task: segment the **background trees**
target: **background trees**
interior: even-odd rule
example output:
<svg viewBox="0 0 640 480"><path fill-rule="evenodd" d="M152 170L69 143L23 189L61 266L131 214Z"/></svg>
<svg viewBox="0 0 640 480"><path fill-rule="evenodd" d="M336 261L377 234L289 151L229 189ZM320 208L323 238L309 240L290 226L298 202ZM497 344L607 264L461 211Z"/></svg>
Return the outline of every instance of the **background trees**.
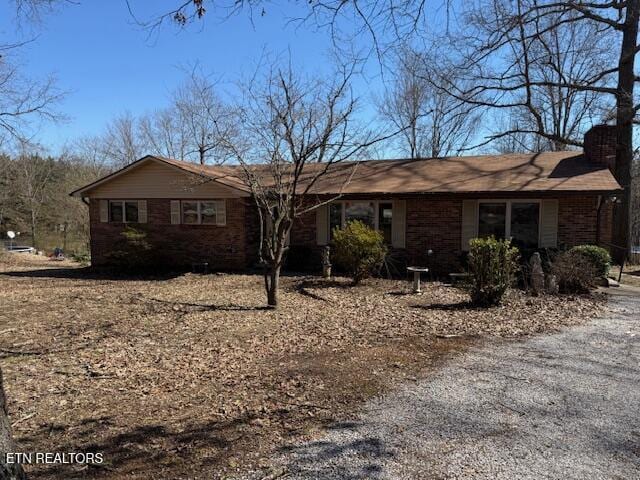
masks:
<svg viewBox="0 0 640 480"><path fill-rule="evenodd" d="M457 76L441 75L442 90L466 103L476 105L489 112L500 112L507 121L498 122L489 130L486 142L513 136L528 137L528 143L542 150L560 150L582 146L582 134L593 124L600 122L612 105L612 99L602 94L611 92L612 74L607 70L610 57L608 34L592 22L578 22L576 12L561 13L548 12L544 15L528 17L525 13L533 7L524 0L514 2L500 1L471 3L465 14L466 20L457 41L450 40L446 47L456 53L448 59Z"/></svg>
<svg viewBox="0 0 640 480"><path fill-rule="evenodd" d="M475 106L448 94L438 79L447 77L447 82L451 81L451 77L456 75L455 69L449 69L446 74L441 71L442 62L424 53L406 47L401 49L392 72L393 78L391 85L378 105L378 109L383 121L389 124L393 131L399 132L394 142L401 153L412 158L458 155L472 142L480 117Z"/></svg>

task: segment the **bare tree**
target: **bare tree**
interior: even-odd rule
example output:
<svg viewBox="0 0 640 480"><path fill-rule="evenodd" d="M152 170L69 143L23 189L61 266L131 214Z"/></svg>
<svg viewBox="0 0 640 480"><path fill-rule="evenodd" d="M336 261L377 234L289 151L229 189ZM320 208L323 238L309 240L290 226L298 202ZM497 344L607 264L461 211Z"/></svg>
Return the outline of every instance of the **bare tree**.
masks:
<svg viewBox="0 0 640 480"><path fill-rule="evenodd" d="M7 145L15 142L19 144L28 142L32 135L31 127L36 121L56 121L62 118L54 108L57 102L62 99L63 93L56 86L52 76L43 80L36 80L25 76L17 66L16 55L20 48L25 42L0 45L0 138L3 144ZM2 378L2 371L0 368L0 452L16 451L16 447L12 437L10 422L7 413L6 398ZM20 464L7 464L3 457L0 461L0 477L8 479L25 479L25 474ZM22 5L39 1L32 0L28 2L17 0L18 14ZM4 171L5 182L8 171ZM12 186L10 178L7 187ZM7 203L0 210L4 211Z"/></svg>
<svg viewBox="0 0 640 480"><path fill-rule="evenodd" d="M556 15L546 16L527 22L517 13L523 9L520 0L515 6L506 0L473 3L466 15L467 20L460 31L456 31L455 43L459 45L461 36L465 41L456 69L463 72L466 82L462 83L447 75L441 75L449 92L468 103L503 111L508 120L506 124L496 126L485 143L511 136L530 137L527 143L541 150L563 150L571 146L581 146L583 132L606 112L606 100L599 92L583 87L594 82L594 75L606 68L608 60L607 34L592 23L568 21L573 14L567 16L562 24Z"/></svg>
<svg viewBox="0 0 640 480"><path fill-rule="evenodd" d="M101 138L93 136L87 136L76 139L71 145L66 147L63 156L69 157L77 161L81 161L95 174L95 178L99 178L101 174L107 171L110 166L108 161L105 157Z"/></svg>
<svg viewBox="0 0 640 480"><path fill-rule="evenodd" d="M3 381L2 369L0 367L0 452L3 452L2 459L0 459L0 478L8 480L24 480L26 476L21 465L17 463L5 463L4 452L17 452L16 443L13 441L11 425L8 418L7 405Z"/></svg>
<svg viewBox="0 0 640 480"><path fill-rule="evenodd" d="M459 98L466 97L468 102L484 107L521 109L527 112L532 120L528 132L525 125L518 131L540 136L554 143L553 148L581 144L575 137L575 118L587 118L591 100L615 102L615 121L617 129L617 143L615 175L623 188L622 203L616 206L614 214L614 242L618 248L613 252L620 262L630 251L630 219L631 169L633 154L633 125L640 106L636 104L634 93L635 82L639 81L634 72L635 58L640 48L637 43L638 23L640 16L640 0L599 2L516 0L512 2L500 0L491 1L479 0L467 14L472 28L467 30L471 48L461 51L461 63L467 65L470 78L476 78L472 88L456 88L452 81L446 90ZM586 46L579 50L556 56L548 53L557 51L552 42L560 40L563 31L572 24L588 33L582 38ZM590 63L593 49L599 45L588 46L591 35L607 49L612 44L619 48L617 59L609 53L602 63L596 54L596 62ZM546 104L537 102L539 91L545 91L557 111L551 115L551 129L547 124L543 110ZM556 99L560 95L576 105L571 96L583 95L582 107L567 109L567 103ZM505 131L500 136L510 135L511 131ZM505 51L510 53L503 62Z"/></svg>
<svg viewBox="0 0 640 480"><path fill-rule="evenodd" d="M424 157L439 157L458 154L466 147L476 130L480 117L475 107L448 94L445 90L432 85L440 76L437 63L426 55L409 49L402 49L398 59L392 85L378 106L380 113L385 121L400 133L399 149L413 158ZM449 78L456 73L451 69Z"/></svg>
<svg viewBox="0 0 640 480"><path fill-rule="evenodd" d="M35 248L40 248L40 242L38 226L41 212L49 198L51 182L54 169L54 163L52 159L43 157L32 151L30 147L26 145L22 147L19 157L13 162L13 171L11 189L15 204L22 210L26 212L28 217L28 224L32 243Z"/></svg>
<svg viewBox="0 0 640 480"><path fill-rule="evenodd" d="M59 121L62 117L54 108L58 101L63 97L63 93L58 89L52 76L43 81L30 79L24 76L18 68L15 58L17 51L23 44L14 44L12 45L0 45L0 135L3 131L5 140L11 139L23 142L28 140L31 136L30 128L35 121Z"/></svg>
<svg viewBox="0 0 640 480"><path fill-rule="evenodd" d="M179 110L174 106L158 110L141 118L139 128L142 143L148 147L152 153L181 160L187 160L189 155L193 150L190 144L190 133L188 125L183 120Z"/></svg>
<svg viewBox="0 0 640 480"><path fill-rule="evenodd" d="M369 54L373 54L382 62L385 55L399 44L408 42L412 36L425 31L427 27L427 14L438 6L427 9L429 5L426 0L363 0L355 1L333 0L320 0L306 3L307 9L297 18L287 17L287 23L292 22L306 27L310 25L328 30L334 47L340 51L342 58L351 58L350 44L359 42L363 38L369 40ZM126 0L130 14L138 24L151 30L155 30L165 24L176 24L182 27L210 16L223 21L239 14L246 14L253 24L255 19L267 15L272 4L265 0L175 0L173 6L166 9L159 14L150 13L146 4L135 0ZM137 8L140 3L144 6Z"/></svg>
<svg viewBox="0 0 640 480"><path fill-rule="evenodd" d="M224 144L225 139L232 135L235 127L231 110L222 101L215 91L215 84L206 76L194 69L187 80L174 94L172 100L173 108L186 130L187 140L187 150L184 157L190 158L194 157L197 162L204 165L217 154L221 155L221 148ZM220 163L223 156L219 156L215 163Z"/></svg>
<svg viewBox="0 0 640 480"><path fill-rule="evenodd" d="M144 146L139 131L139 124L137 119L127 112L112 120L107 126L105 134L99 141L101 148L102 154L109 163L115 167L120 168L125 166L135 161L141 157L144 150Z"/></svg>
<svg viewBox="0 0 640 480"><path fill-rule="evenodd" d="M280 273L287 248L287 239L295 219L317 208L331 200L312 195L315 186L338 167L342 167L341 185L347 184L356 165L347 161L377 140L371 133L364 132L354 125L355 99L351 96L350 83L354 68L343 69L332 80L302 79L289 68L268 73L264 87L259 89L252 85L247 85L247 97L239 111L239 123L244 127L241 135L226 145L231 156L240 164L244 181L249 188L256 205L260 222L260 238L259 255L264 267L264 278L268 305L277 307Z"/></svg>

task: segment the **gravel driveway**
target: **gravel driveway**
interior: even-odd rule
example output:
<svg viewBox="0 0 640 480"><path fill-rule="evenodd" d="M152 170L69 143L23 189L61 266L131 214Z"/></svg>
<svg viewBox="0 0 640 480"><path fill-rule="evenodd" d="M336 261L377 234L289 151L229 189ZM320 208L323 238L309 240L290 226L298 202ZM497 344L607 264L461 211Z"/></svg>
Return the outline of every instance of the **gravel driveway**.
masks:
<svg viewBox="0 0 640 480"><path fill-rule="evenodd" d="M638 479L640 473L640 293L622 289L611 300L611 313L585 326L570 328L561 333L531 338L520 342L507 341L486 343L454 359L428 379L407 385L391 394L368 403L358 421L335 425L316 441L290 447L275 461L274 477L292 479L576 479Z"/></svg>

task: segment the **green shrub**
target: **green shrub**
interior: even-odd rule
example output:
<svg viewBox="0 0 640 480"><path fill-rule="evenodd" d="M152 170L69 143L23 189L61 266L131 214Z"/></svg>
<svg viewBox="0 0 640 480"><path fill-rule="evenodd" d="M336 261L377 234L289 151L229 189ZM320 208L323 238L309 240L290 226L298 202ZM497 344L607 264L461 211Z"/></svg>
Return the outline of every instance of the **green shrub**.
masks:
<svg viewBox="0 0 640 480"><path fill-rule="evenodd" d="M480 306L490 306L499 304L508 288L513 284L515 275L518 268L518 249L512 246L510 240L497 240L492 237L487 238L476 238L471 240L469 253L467 259L470 276L468 286L472 302Z"/></svg>
<svg viewBox="0 0 640 480"><path fill-rule="evenodd" d="M333 233L333 246L332 257L337 267L342 269L353 279L353 283L357 284L362 280L370 276L379 270L384 261L387 250L381 233L372 229L362 222L356 220L348 223L344 229L334 228Z"/></svg>
<svg viewBox="0 0 640 480"><path fill-rule="evenodd" d="M594 245L579 245L570 249L570 251L582 256L592 264L596 276L604 278L608 275L611 267L611 257L608 251L601 247Z"/></svg>
<svg viewBox="0 0 640 480"><path fill-rule="evenodd" d="M575 293L588 293L591 289L595 287L597 275L595 266L589 259L589 258L581 253L573 249L557 254L551 265L551 274L555 276L559 289L560 293L574 294Z"/></svg>
<svg viewBox="0 0 640 480"><path fill-rule="evenodd" d="M118 269L126 271L131 271L147 269L153 265L153 259L154 251L152 245L146 240L147 236L146 232L127 226L121 233L121 238L116 242L112 251L106 255L109 264Z"/></svg>

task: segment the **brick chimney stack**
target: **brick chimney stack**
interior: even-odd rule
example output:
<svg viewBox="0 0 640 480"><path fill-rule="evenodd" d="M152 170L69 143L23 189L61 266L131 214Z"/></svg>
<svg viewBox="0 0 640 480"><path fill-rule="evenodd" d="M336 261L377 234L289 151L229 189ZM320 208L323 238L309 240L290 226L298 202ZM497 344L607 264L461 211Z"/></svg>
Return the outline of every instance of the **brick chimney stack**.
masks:
<svg viewBox="0 0 640 480"><path fill-rule="evenodd" d="M584 153L587 160L596 163L607 166L615 175L616 143L617 145L616 127L612 125L599 124L592 127L584 136Z"/></svg>

